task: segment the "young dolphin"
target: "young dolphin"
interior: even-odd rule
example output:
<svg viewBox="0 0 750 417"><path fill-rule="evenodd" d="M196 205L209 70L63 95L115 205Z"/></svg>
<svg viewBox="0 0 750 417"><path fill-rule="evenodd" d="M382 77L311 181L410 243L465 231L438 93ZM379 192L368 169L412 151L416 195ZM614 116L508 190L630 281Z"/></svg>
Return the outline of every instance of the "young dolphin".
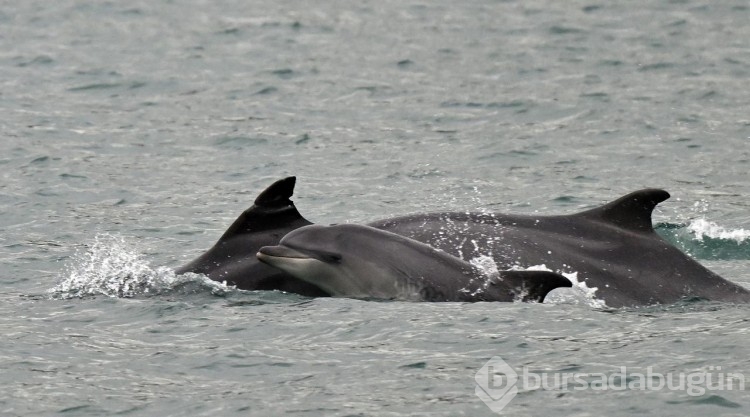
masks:
<svg viewBox="0 0 750 417"><path fill-rule="evenodd" d="M357 298L388 299L422 301L512 301L516 300L542 302L549 291L559 287L571 287L571 282L559 274L545 271L502 271L498 276L490 277L473 265L420 242L367 226L351 224L329 226L311 225L294 230L281 239L279 245L262 247L257 254L258 259L313 285L334 296Z"/></svg>

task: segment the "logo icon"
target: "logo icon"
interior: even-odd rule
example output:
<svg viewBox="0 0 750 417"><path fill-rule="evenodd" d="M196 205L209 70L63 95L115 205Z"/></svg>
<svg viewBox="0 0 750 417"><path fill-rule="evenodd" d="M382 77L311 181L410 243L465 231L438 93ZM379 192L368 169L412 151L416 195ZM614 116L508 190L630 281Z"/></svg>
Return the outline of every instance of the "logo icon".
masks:
<svg viewBox="0 0 750 417"><path fill-rule="evenodd" d="M519 378L517 373L503 360L498 356L494 356L476 373L475 378L476 385L475 393L493 412L498 413L517 395L518 391L517 383Z"/></svg>

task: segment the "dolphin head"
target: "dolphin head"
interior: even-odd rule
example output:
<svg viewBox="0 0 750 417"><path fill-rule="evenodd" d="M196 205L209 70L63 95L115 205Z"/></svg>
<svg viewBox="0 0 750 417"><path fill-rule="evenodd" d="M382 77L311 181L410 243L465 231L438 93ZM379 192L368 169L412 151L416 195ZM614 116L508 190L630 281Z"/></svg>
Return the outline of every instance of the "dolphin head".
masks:
<svg viewBox="0 0 750 417"><path fill-rule="evenodd" d="M315 285L324 291L334 296L343 296L361 298L392 298L395 290L392 271L388 270L388 265L376 263L378 251L383 250L382 241L374 238L369 227L347 224L333 226L311 225L297 229L289 233L275 246L261 247L256 256L260 261L277 268L299 279ZM378 230L374 233L386 233Z"/></svg>

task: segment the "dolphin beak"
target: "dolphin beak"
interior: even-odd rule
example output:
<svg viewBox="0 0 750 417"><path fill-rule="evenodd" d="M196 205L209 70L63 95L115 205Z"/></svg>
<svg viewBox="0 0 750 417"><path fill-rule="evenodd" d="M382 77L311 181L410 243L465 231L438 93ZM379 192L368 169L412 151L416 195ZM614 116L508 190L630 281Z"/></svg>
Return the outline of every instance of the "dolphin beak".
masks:
<svg viewBox="0 0 750 417"><path fill-rule="evenodd" d="M310 256L293 249L289 248L285 246L266 246L260 248L256 255L259 260L267 263L275 258L309 259Z"/></svg>

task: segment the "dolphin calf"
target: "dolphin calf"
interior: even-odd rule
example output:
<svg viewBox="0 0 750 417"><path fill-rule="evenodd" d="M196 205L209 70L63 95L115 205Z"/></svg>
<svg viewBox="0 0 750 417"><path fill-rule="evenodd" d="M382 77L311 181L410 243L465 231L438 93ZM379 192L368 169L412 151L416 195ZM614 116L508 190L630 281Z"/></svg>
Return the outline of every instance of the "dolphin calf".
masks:
<svg viewBox="0 0 750 417"><path fill-rule="evenodd" d="M317 287L258 261L255 254L262 246L275 245L289 232L303 226L312 224L300 215L290 198L293 193L296 177L289 177L277 181L259 194L252 206L243 212L219 239L214 246L191 262L175 270L178 275L190 272L203 274L214 280L246 290L279 290L312 297L328 295Z"/></svg>
<svg viewBox="0 0 750 417"><path fill-rule="evenodd" d="M545 271L503 271L496 277L489 277L477 267L423 243L388 232L361 225L343 224L331 226L311 225L294 230L281 239L279 245L262 247L257 254L259 260L284 271L304 281L315 285L333 296L418 301L512 301L517 300L542 302L547 293L555 288L572 286L569 280L560 275Z"/></svg>
<svg viewBox="0 0 750 417"><path fill-rule="evenodd" d="M394 231L401 235L426 243L463 259L470 259L483 255L492 257L499 269L543 265L555 272L577 273L578 282L584 282L588 288L596 288L595 296L611 307L619 307L673 303L682 299L694 297L717 301L736 302L750 302L750 291L715 274L667 242L654 231L651 218L653 209L670 196L666 191L658 189L645 189L631 193L603 206L575 214L551 216L463 213L458 212L411 215L369 223L378 229Z"/></svg>

